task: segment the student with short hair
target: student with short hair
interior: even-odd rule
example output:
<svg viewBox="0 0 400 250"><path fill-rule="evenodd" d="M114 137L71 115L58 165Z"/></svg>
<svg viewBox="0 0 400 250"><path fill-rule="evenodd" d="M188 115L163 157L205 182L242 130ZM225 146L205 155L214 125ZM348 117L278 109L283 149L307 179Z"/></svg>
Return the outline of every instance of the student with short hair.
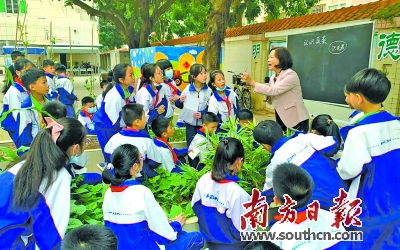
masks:
<svg viewBox="0 0 400 250"><path fill-rule="evenodd" d="M11 53L11 57L12 63L8 68L13 78L16 76L16 71L14 67L14 63L18 60L22 58L25 58L25 54L20 51L16 50ZM4 95L7 91L7 89L3 89L3 93ZM13 83L12 81L7 84L10 85ZM6 83L5 86L7 85Z"/></svg>
<svg viewBox="0 0 400 250"><path fill-rule="evenodd" d="M20 108L22 103L29 95L28 93L29 89L26 89L22 82L20 78L22 72L31 68L34 66L32 62L24 58L16 60L13 66L15 76L14 77L14 83L9 85L5 84L3 91L4 95L3 102L3 110L1 116L6 112L11 110ZM17 147L16 141L18 137L18 128L14 125L17 121L18 111L14 111L8 114L5 119L1 123L1 127L8 132L10 137Z"/></svg>
<svg viewBox="0 0 400 250"><path fill-rule="evenodd" d="M243 249L246 250L281 250L283 249L279 247L275 244L270 241L252 241Z"/></svg>
<svg viewBox="0 0 400 250"><path fill-rule="evenodd" d="M60 65L57 65L55 70L57 75L57 79L55 84L58 92L58 100L64 104L65 106L66 104L67 112L67 117L76 118L75 111L73 106L76 100L77 101L78 100L77 96L73 93L74 88L73 87L72 81L66 76L66 67L62 64L58 64Z"/></svg>
<svg viewBox="0 0 400 250"><path fill-rule="evenodd" d="M288 195L293 200L298 203L292 207L298 213L294 222L287 221L274 223L269 232L279 235L282 232L296 232L301 233L309 229L316 233L321 232L325 232L333 234L342 233L346 232L342 224L338 228L331 226L335 220L335 214L323 209L317 209L315 221L308 217L307 209L307 205L313 201L312 199L314 187L314 182L312 177L303 168L291 163L282 163L275 168L273 172L273 179L274 201L276 205L283 205L285 201L284 195ZM306 239L305 237L301 239L285 240L272 240L272 242L283 249L350 249L351 242L336 240L320 240ZM284 215L278 214L274 216L274 221L279 221L283 219Z"/></svg>
<svg viewBox="0 0 400 250"><path fill-rule="evenodd" d="M16 138L16 144L17 148L22 146L29 147L37 133L43 129L47 127L43 119L41 111L44 104L49 101L46 97L49 91L49 86L47 83L46 76L43 71L36 68L31 68L31 69L24 71L21 76L21 80L25 88L30 91L30 95L21 103L21 108L27 108L26 110L22 110L18 113L16 121L17 121L16 126L18 129L18 134ZM24 152L19 152L17 153L21 154Z"/></svg>
<svg viewBox="0 0 400 250"><path fill-rule="evenodd" d="M55 65L54 61L47 59L45 61L44 59L42 65L46 76L47 82L49 85L49 92L47 96L47 98L51 101L53 101L57 99L58 95L56 86L54 82L55 69Z"/></svg>
<svg viewBox="0 0 400 250"><path fill-rule="evenodd" d="M186 163L185 157L188 155L188 148L177 149L172 146L168 141L168 139L174 137L174 128L171 124L170 118L163 118L161 117L154 120L151 125L153 133L157 136L154 139L154 143L157 147L161 155L161 166L170 172L180 172L179 164Z"/></svg>
<svg viewBox="0 0 400 250"><path fill-rule="evenodd" d="M108 158L110 158L115 149L119 146L125 144L129 144L134 145L138 148L141 153L145 158L143 170L143 173L148 176L151 177L158 175L155 170L160 164L162 162L160 154L158 150L153 141L148 134L142 132L146 125L146 119L144 110L142 105L138 104L126 104L122 109L122 118L126 126L126 127L112 137L110 139L106 145L104 151L109 155Z"/></svg>
<svg viewBox="0 0 400 250"><path fill-rule="evenodd" d="M241 205L251 200L250 195L238 185L239 179L236 174L240 171L244 161L244 149L242 143L235 138L228 138L221 140L217 147L212 168L212 172L207 173L200 178L196 185L196 189L192 199L192 207L194 212L198 219L200 230L207 242L209 249L242 249L249 242L241 241L240 232L240 221L241 215L245 213L246 209Z"/></svg>
<svg viewBox="0 0 400 250"><path fill-rule="evenodd" d="M62 248L60 249L67 250L117 250L118 245L118 241L116 235L109 229L103 226L95 225L84 225L74 229L67 233L62 243Z"/></svg>
<svg viewBox="0 0 400 250"><path fill-rule="evenodd" d="M111 184L110 188L105 192L103 205L104 225L115 233L118 239L118 249L180 249L184 250L189 249L201 249L203 246L203 240L199 232L195 232L187 233L181 230L185 220L181 213L173 221L169 222L165 213L155 199L150 189L140 184L136 177L143 167L143 160L144 156L136 146L129 144L123 144L116 148L112 155L112 160L113 170L105 169L103 172L103 181L107 184Z"/></svg>
<svg viewBox="0 0 400 250"><path fill-rule="evenodd" d="M97 109L100 109L102 101L103 101L104 95L103 97L104 93L104 92L107 88L110 83L111 85L111 82L107 80L102 80L100 83L100 87L102 91L102 93L97 96L96 101L96 105ZM111 80L112 82L112 79Z"/></svg>
<svg viewBox="0 0 400 250"><path fill-rule="evenodd" d="M341 128L340 133L345 141L342 156L337 163L337 170L342 179L352 181L349 191L349 198L353 199L357 197L362 200L362 212L358 217L362 222L362 227L358 229L363 231L363 242L353 242L353 249L400 249L400 198L395 195L398 191L397 185L400 181L400 172L397 171L400 159L400 124L396 117L387 112L381 104L386 100L391 88L391 83L383 72L373 68L366 68L355 74L346 85L346 90L349 94L348 100L355 109L364 113L354 124Z"/></svg>
<svg viewBox="0 0 400 250"><path fill-rule="evenodd" d="M327 210L334 205L333 199L339 195L339 188L348 189L346 183L343 182L335 170L335 160L328 158L333 156L339 149L338 139L332 135L328 136L319 135L312 133L305 134L303 133L297 133L290 137L284 137L281 126L276 122L271 120L267 120L262 122L254 129L253 134L254 139L264 147L268 151L272 154L270 159L270 163L267 167L266 172L266 181L263 189L263 193L270 202L274 194L272 190L273 186L272 177L274 169L280 164L285 163L292 163L301 167L307 171L314 178L315 188L312 198L314 200L318 200L323 208ZM327 118L324 122L328 123Z"/></svg>
<svg viewBox="0 0 400 250"><path fill-rule="evenodd" d="M92 135L96 135L94 128L93 120L93 116L94 116L96 110L94 106L94 102L95 102L93 98L89 96L87 96L81 99L82 108L78 116L78 119L86 129L88 134Z"/></svg>
<svg viewBox="0 0 400 250"><path fill-rule="evenodd" d="M56 119L64 118L67 117L67 111L66 106L62 103L58 101L49 101L44 104L42 110L48 113L53 117ZM48 115L44 113L42 113L42 117L48 117ZM45 120L44 122L46 122Z"/></svg>
<svg viewBox="0 0 400 250"><path fill-rule="evenodd" d="M56 122L47 117L48 127L40 132L33 141L30 151L17 163L0 175L0 182L2 186L2 194L0 198L0 230L1 248L6 249L35 249L35 245L41 249L59 249L68 225L70 214L70 193L71 177L66 167L72 156L83 154L85 147L86 131L78 120L71 118L61 118Z"/></svg>
<svg viewBox="0 0 400 250"><path fill-rule="evenodd" d="M239 126L242 127L246 124L251 123L254 121L254 117L253 113L250 110L246 109L241 109L238 113L237 115L238 123Z"/></svg>
<svg viewBox="0 0 400 250"><path fill-rule="evenodd" d="M194 159L189 162L190 166L200 171L205 167L202 163L205 158L204 153L212 150L213 148L210 141L207 138L207 134L212 135L216 130L218 126L218 117L214 113L210 112L206 112L202 117L202 126L194 137L189 146L189 151L191 151L195 148L198 148L200 151L199 155Z"/></svg>
<svg viewBox="0 0 400 250"><path fill-rule="evenodd" d="M104 98L100 108L95 113L93 120L98 141L103 153L105 163L110 163L109 154L105 154L104 148L110 138L121 130L125 125L122 119L121 111L123 106L130 103L134 103L133 93L134 89L132 85L134 84L133 67L126 63L120 63L113 68L113 79L116 84L115 85L109 84L104 92Z"/></svg>

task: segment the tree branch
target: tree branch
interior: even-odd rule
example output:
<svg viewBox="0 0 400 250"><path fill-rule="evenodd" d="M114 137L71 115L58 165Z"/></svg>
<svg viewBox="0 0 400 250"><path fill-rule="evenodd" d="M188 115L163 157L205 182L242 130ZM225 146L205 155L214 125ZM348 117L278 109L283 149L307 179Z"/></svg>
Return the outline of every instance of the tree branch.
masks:
<svg viewBox="0 0 400 250"><path fill-rule="evenodd" d="M155 6L153 14L151 18L151 26L153 26L155 22L156 23L160 16L168 10L175 1L176 0L166 0L166 2L158 8L156 9L157 6Z"/></svg>

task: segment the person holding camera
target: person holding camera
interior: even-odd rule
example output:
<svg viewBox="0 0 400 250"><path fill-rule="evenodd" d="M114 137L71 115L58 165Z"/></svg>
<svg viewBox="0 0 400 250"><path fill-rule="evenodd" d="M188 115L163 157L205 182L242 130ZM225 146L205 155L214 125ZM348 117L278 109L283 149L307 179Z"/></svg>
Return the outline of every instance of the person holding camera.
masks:
<svg viewBox="0 0 400 250"><path fill-rule="evenodd" d="M300 80L296 72L292 70L293 62L290 52L284 47L276 47L271 50L268 59L268 69L274 71L269 84L262 84L254 81L250 75L245 71L242 75L241 80L254 88L254 92L268 95L268 103L272 104L275 110L276 120L285 132L287 128L291 128L308 133L309 127L309 114L304 104L300 83Z"/></svg>

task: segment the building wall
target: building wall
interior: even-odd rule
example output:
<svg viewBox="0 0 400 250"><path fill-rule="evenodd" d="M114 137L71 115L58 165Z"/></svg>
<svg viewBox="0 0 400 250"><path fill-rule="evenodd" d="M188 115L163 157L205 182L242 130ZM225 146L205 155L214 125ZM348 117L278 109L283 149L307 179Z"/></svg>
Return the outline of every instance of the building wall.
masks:
<svg viewBox="0 0 400 250"><path fill-rule="evenodd" d="M56 43L69 43L69 27L71 27L71 36L72 44L92 44L92 26L93 28L93 43L98 45L98 23L96 19L92 20L86 12L77 6L71 7L64 6L64 1L42 0L26 0L27 6L27 11L25 24L27 34L23 40L27 40L30 45L45 45L50 44L50 22L52 22L52 34L56 39ZM5 13L0 13L0 42L3 45L13 45L15 42L15 37L17 18L17 14ZM24 14L20 14L19 19L22 24L25 15ZM87 2L89 5L91 2Z"/></svg>

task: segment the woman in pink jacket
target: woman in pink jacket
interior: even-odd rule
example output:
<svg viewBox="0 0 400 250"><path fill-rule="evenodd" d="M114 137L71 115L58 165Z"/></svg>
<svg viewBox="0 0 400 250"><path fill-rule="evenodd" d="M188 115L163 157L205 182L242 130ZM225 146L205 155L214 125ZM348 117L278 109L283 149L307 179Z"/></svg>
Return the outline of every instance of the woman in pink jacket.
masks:
<svg viewBox="0 0 400 250"><path fill-rule="evenodd" d="M300 83L300 80L296 72L291 69L293 65L292 57L286 47L276 47L271 50L268 59L268 69L275 72L272 76L269 84L262 84L254 81L250 75L245 71L242 76L242 81L254 87L254 91L268 96L268 102L273 105L275 110L276 120L281 126L284 132L288 128L293 128L301 131L308 132L309 126L309 114L304 104L302 94Z"/></svg>

